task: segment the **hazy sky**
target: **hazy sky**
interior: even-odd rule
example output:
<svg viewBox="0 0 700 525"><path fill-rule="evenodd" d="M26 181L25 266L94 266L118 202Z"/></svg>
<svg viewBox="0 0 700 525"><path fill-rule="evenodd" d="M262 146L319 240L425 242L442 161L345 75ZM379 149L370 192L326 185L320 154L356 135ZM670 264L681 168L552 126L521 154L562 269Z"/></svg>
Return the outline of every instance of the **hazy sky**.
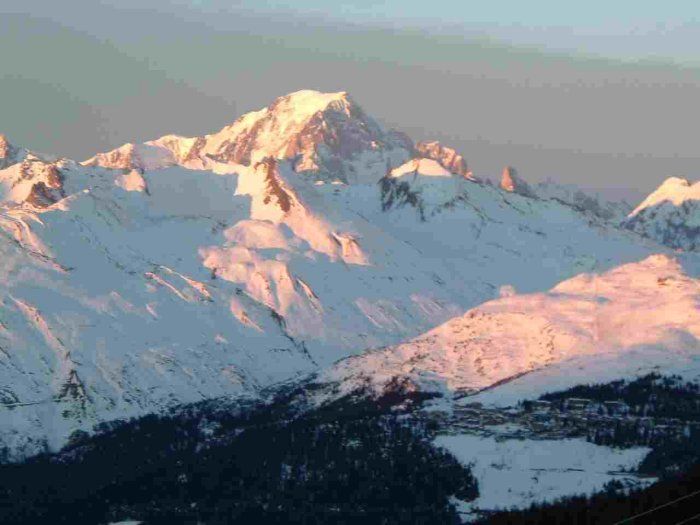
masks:
<svg viewBox="0 0 700 525"><path fill-rule="evenodd" d="M277 96L299 89L346 90L376 118L417 138L436 138L461 150L477 175L493 176L510 163L528 180L554 179L635 199L672 174L695 179L700 155L697 147L700 82L700 8L692 1L663 2L593 1L577 4L557 1L357 1L83 0L1 0L0 5L0 130L20 145L81 159L128 141L147 140L171 132L189 135L215 131L246 111L266 105Z"/></svg>

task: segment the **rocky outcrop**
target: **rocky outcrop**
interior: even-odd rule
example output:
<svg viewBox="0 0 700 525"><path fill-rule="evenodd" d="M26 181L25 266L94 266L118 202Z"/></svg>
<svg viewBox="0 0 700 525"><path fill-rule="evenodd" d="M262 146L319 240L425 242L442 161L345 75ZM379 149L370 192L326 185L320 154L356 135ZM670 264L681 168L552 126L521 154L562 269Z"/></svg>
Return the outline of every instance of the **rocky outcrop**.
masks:
<svg viewBox="0 0 700 525"><path fill-rule="evenodd" d="M436 141L423 141L416 144L416 150L422 157L431 159L436 161L446 169L452 173L460 175L467 179L476 180L472 173L469 169L466 161L463 156L453 149L445 146Z"/></svg>
<svg viewBox="0 0 700 525"><path fill-rule="evenodd" d="M503 171L500 183L500 188L505 191L531 197L535 195L527 183L523 179L519 177L515 168L508 166L506 166Z"/></svg>
<svg viewBox="0 0 700 525"><path fill-rule="evenodd" d="M23 201L27 203L39 208L45 208L57 202L65 197L64 186L64 178L61 172L54 163L49 163L35 159L28 159L23 161L20 167L20 181L26 181L31 184L29 191Z"/></svg>

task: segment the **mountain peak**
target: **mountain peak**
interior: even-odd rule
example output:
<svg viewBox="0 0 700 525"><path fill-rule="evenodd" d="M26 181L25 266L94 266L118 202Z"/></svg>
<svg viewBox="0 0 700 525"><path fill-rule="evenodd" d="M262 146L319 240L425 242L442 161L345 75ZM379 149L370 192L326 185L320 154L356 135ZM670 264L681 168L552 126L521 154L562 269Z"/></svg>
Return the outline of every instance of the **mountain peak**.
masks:
<svg viewBox="0 0 700 525"><path fill-rule="evenodd" d="M82 163L87 166L98 166L115 169L144 169L135 144L131 143L126 143L111 151L104 153L100 153Z"/></svg>
<svg viewBox="0 0 700 525"><path fill-rule="evenodd" d="M693 183L686 179L678 177L671 177L666 180L629 214L623 225L628 228L673 248L688 250L696 250L700 248L700 181Z"/></svg>
<svg viewBox="0 0 700 525"><path fill-rule="evenodd" d="M692 183L688 179L677 177L669 177L641 203L635 208L629 216L632 217L649 207L656 206L664 202L667 202L675 206L679 206L684 202L690 200L700 200L700 182Z"/></svg>
<svg viewBox="0 0 700 525"><path fill-rule="evenodd" d="M208 156L220 162L250 165L265 157L294 160L295 172L310 173L319 178L339 178L346 182L376 182L385 174L387 165L396 166L407 160L414 147L408 138L395 132L386 130L351 99L347 92L324 93L313 90L302 90L278 98L266 108L244 115L218 133L206 137L206 145L202 151Z"/></svg>
<svg viewBox="0 0 700 525"><path fill-rule="evenodd" d="M268 106L260 110L247 113L242 116L226 129L234 128L238 124L250 122L257 122L261 118L273 116L284 126L286 124L291 126L295 123L302 123L308 121L318 114L328 111L335 111L348 116L362 111L345 91L335 92L322 92L310 89L304 89L278 97Z"/></svg>
<svg viewBox="0 0 700 525"><path fill-rule="evenodd" d="M347 92L343 91L337 92L322 92L310 89L303 89L277 98L269 107L274 108L281 106L286 106L292 109L297 114L310 116L319 111L322 111L332 104L339 104L343 106L349 106L355 104Z"/></svg>

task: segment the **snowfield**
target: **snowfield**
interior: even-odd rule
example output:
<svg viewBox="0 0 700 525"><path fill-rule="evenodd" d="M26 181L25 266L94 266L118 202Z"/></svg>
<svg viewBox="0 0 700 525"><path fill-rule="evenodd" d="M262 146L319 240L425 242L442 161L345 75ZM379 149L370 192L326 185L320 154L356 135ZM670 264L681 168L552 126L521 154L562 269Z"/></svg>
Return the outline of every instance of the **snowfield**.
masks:
<svg viewBox="0 0 700 525"><path fill-rule="evenodd" d="M644 486L655 482L654 478L640 478L632 473L650 450L646 448L615 449L596 445L581 439L541 440L500 440L494 437L485 437L473 435L449 435L437 437L434 443L450 452L464 465L469 465L478 481L480 494L477 499L468 503L455 500L459 512L466 522L478 519L480 512L508 509L524 509L534 503L551 502L560 498L578 495L590 495L602 490L606 483L614 480L623 482L627 486Z"/></svg>

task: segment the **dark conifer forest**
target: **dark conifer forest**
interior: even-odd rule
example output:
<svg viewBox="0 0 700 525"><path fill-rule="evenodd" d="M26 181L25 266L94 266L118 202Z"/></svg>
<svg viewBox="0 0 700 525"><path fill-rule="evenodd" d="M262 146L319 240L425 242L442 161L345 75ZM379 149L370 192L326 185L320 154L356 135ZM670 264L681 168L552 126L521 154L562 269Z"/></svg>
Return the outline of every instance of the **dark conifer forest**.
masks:
<svg viewBox="0 0 700 525"><path fill-rule="evenodd" d="M283 399L269 405L234 409L214 408L212 403L191 407L174 415L162 416L151 415L111 427L105 425L97 436L77 435L60 453L41 455L23 463L0 466L0 523L93 524L129 519L140 520L150 524L307 523L426 523L457 523L457 517L447 498L454 494L467 501L477 496L476 480L453 457L429 445L427 429L412 418L389 414L378 402L343 400L313 411L297 414Z"/></svg>
<svg viewBox="0 0 700 525"><path fill-rule="evenodd" d="M459 516L449 498L471 501L478 496L478 484L470 469L431 443L436 434L447 430L416 410L429 395L410 392L395 382L378 400L358 393L320 406L309 402L314 386L277 392L268 403L223 400L209 401L179 408L171 413L100 425L92 435L77 431L61 452L41 454L19 463L0 464L0 524L103 524L128 519L150 524L296 523L311 524L460 523ZM660 480L644 490L610 482L604 492L591 496L572 497L519 510L493 512L479 523L498 525L527 523L562 524L613 523L636 516L634 523L679 523L700 511L700 437L698 432L700 389L679 379L653 374L633 381L583 386L542 396L552 414L569 417L577 409L579 416L608 411L592 425L587 439L601 445L623 448L644 445L651 450L640 466L640 472ZM522 404L526 414L537 409L530 401ZM572 399L587 408L567 408Z"/></svg>

